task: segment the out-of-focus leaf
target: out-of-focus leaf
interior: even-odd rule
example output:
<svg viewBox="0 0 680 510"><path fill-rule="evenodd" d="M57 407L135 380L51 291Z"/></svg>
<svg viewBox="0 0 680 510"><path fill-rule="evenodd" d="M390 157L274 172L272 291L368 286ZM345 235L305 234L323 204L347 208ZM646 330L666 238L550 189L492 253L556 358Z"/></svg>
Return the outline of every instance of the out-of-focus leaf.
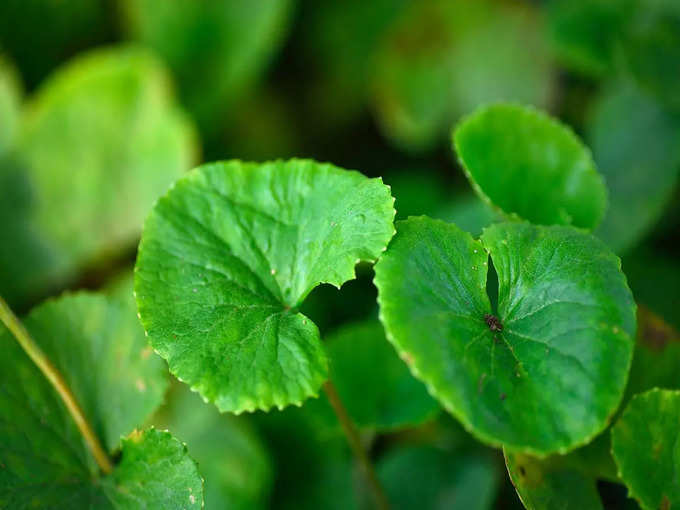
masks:
<svg viewBox="0 0 680 510"><path fill-rule="evenodd" d="M635 9L630 18L630 22L622 38L622 55L628 69L642 87L652 93L664 103L677 111L680 110L680 47L680 3L675 0L636 0Z"/></svg>
<svg viewBox="0 0 680 510"><path fill-rule="evenodd" d="M678 440L680 416L680 391L673 390L654 389L633 397L621 417L612 428L612 452L621 476L629 491L629 495L637 500L645 510L670 509L680 504L680 481L677 476L680 469L680 444Z"/></svg>
<svg viewBox="0 0 680 510"><path fill-rule="evenodd" d="M214 406L202 402L198 395L189 391L185 385L176 387L168 404L154 421L158 426L167 427L179 438L190 446L192 456L198 463L201 473L205 480L204 488L207 507L228 510L266 509L273 476L269 456L260 438L244 418L220 414Z"/></svg>
<svg viewBox="0 0 680 510"><path fill-rule="evenodd" d="M257 0L246 2L215 0L123 0L126 27L132 37L157 51L165 60L178 78L180 91L185 103L205 132L212 135L219 128L235 102L239 100L262 72L283 40L292 8L293 0Z"/></svg>
<svg viewBox="0 0 680 510"><path fill-rule="evenodd" d="M2 391L0 395L0 506L10 508L129 508L133 499L155 507L171 508L177 501L202 503L201 481L194 462L186 456L186 449L168 434L151 431L136 433L122 443L122 460L111 475L97 480L97 470L75 423L54 389L6 329L0 335L3 352L0 374ZM120 439L142 423L160 403L167 381L163 364L147 345L142 331L132 310L98 295L76 294L49 301L33 310L23 323L40 348L61 374L105 448L111 453L121 447Z"/></svg>
<svg viewBox="0 0 680 510"><path fill-rule="evenodd" d="M454 130L453 142L460 161L474 189L481 198L511 216L515 215L538 224L564 224L591 229L598 225L605 211L607 194L603 179L598 173L589 151L572 131L554 119L532 108L502 103L482 108L464 119Z"/></svg>
<svg viewBox="0 0 680 510"><path fill-rule="evenodd" d="M327 0L314 3L309 13L309 20L304 24L305 36L305 49L314 63L319 76L318 81L312 85L312 100L319 117L323 119L323 124L334 124L346 122L359 112L370 94L367 85L371 78L373 70L373 57L385 33L406 9L413 0L375 0L368 2L361 0Z"/></svg>
<svg viewBox="0 0 680 510"><path fill-rule="evenodd" d="M38 294L73 277L79 268L129 248L139 234L143 220L154 201L184 170L190 167L195 156L195 142L191 126L173 104L167 75L158 61L144 51L131 48L98 50L77 59L55 73L27 103L19 137L11 165L0 168L0 179L11 179L22 192L17 197L13 188L0 188L0 193L8 193L17 204L2 220L11 225L0 262L2 279L0 291L13 290L19 296ZM29 266L28 262L34 257L49 260L41 267ZM25 238L28 232L32 233L34 249Z"/></svg>
<svg viewBox="0 0 680 510"><path fill-rule="evenodd" d="M340 510L355 510L359 508L357 470L354 469L352 457L347 447L346 439L336 434L328 435L319 430L318 424L324 421L326 417L315 415L316 409L310 406L311 402L307 402L302 408L289 407L282 411L272 411L268 413L256 413L253 417L272 454L276 474L273 493L271 498L277 508L295 510L315 510L319 509Z"/></svg>
<svg viewBox="0 0 680 510"><path fill-rule="evenodd" d="M527 510L551 510L557 508L565 510L597 510L603 508L596 486L596 480L577 469L564 468L559 462L553 463L549 460L540 460L530 456L516 453L505 452L506 463L509 475L523 504Z"/></svg>
<svg viewBox="0 0 680 510"><path fill-rule="evenodd" d="M407 367L398 357L394 349L387 340L382 326L377 319L345 326L327 337L326 342L331 368L331 376L340 397L354 422L359 426L374 429L379 431L418 425L434 417L440 410L439 404L428 394L424 385L410 374Z"/></svg>
<svg viewBox="0 0 680 510"><path fill-rule="evenodd" d="M551 87L551 67L541 32L541 23L535 11L528 6L506 6L486 1L438 0L431 2L415 2L391 31L376 58L373 85L375 108L380 126L387 136L403 147L412 150L426 149L444 138L452 123L461 115L486 102L506 100L545 106Z"/></svg>
<svg viewBox="0 0 680 510"><path fill-rule="evenodd" d="M233 161L204 165L177 182L171 191L157 202L145 225L137 261L135 285L138 308L152 344L168 362L171 371L223 411L242 412L298 404L316 393L327 376L327 360L316 325L296 310L311 290L323 282L338 286L355 277L355 265L362 260L374 261L386 246L394 232L394 201L381 179L369 179L359 173L308 160L293 160L258 164Z"/></svg>
<svg viewBox="0 0 680 510"><path fill-rule="evenodd" d="M0 161L13 142L16 134L20 111L22 96L22 88L19 77L11 63L0 52Z"/></svg>
<svg viewBox="0 0 680 510"><path fill-rule="evenodd" d="M422 509L445 510L484 510L492 508L499 482L496 465L491 457L482 454L449 452L430 447L411 446L396 448L385 455L376 466L378 476L383 484L392 508L396 510L417 510Z"/></svg>
<svg viewBox="0 0 680 510"><path fill-rule="evenodd" d="M637 301L643 303L653 311L676 328L680 328L680 282L680 267L676 258L653 251L648 247L643 247L627 255L623 261L623 267L630 286Z"/></svg>
<svg viewBox="0 0 680 510"><path fill-rule="evenodd" d="M569 68L590 76L602 76L615 68L615 61L619 38L626 27L635 0L549 0L547 7L548 23L551 41L558 58Z"/></svg>
<svg viewBox="0 0 680 510"><path fill-rule="evenodd" d="M596 233L619 254L633 247L656 222L670 199L680 171L680 116L671 114L658 103L630 83L622 83L609 89L599 100L594 108L589 129L589 136L594 158L605 179L609 192L609 206L602 223Z"/></svg>
<svg viewBox="0 0 680 510"><path fill-rule="evenodd" d="M430 391L470 432L485 442L535 454L564 453L586 443L602 431L621 400L631 360L635 330L635 305L620 268L620 261L599 240L580 230L561 226L540 227L524 223L499 223L486 228L479 242L451 224L420 217L398 222L398 233L375 267L381 318L389 338L415 375L426 383ZM492 311L486 291L487 261L490 252L499 280L498 311Z"/></svg>
<svg viewBox="0 0 680 510"><path fill-rule="evenodd" d="M0 44L11 56L19 68L26 83L33 89L45 76L62 62L87 47L107 41L111 36L112 29L110 21L109 3L105 0L3 0L0 4Z"/></svg>

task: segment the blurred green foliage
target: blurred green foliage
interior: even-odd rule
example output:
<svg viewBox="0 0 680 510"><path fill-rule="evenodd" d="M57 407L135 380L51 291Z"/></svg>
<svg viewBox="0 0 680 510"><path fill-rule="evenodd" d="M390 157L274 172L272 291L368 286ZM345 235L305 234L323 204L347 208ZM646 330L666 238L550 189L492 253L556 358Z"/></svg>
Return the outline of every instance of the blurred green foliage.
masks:
<svg viewBox="0 0 680 510"><path fill-rule="evenodd" d="M503 215L475 197L449 146L453 123L489 101L508 100L548 110L584 138L608 191L608 206L595 233L619 255L636 300L660 318L653 331L665 339L662 346L637 344L630 387L641 391L653 384L676 388L677 338L665 328L680 327L680 190L680 3L676 0L323 0L176 0L3 0L0 4L0 293L21 313L68 288L104 288L132 268L141 224L154 202L180 174L202 161L229 158L260 160L294 156L312 157L383 178L392 187L399 218L423 214L453 222L476 236ZM245 417L221 417L183 389L171 391L155 423L166 425L194 451L206 480L207 508L363 508L370 504L358 471L323 398L303 407ZM361 433L395 508L516 508L521 505L505 475L500 454L482 447L447 419L433 414L394 431L364 426ZM612 485L595 485L595 479L612 481L608 440L596 441L588 451L579 450L556 464L527 463L527 474L544 478L542 502L581 484L607 508L624 508L626 494ZM373 321L377 315L372 269L360 265L357 278L338 289L322 284L310 294L301 309L318 325L323 337L349 322ZM391 350L352 364L350 341L330 337L330 353L338 341L339 366L348 382L345 396L358 421L373 422L368 404L377 391L361 393L359 371L392 367ZM522 494L518 459L511 459L511 472ZM532 183L527 179L509 184L520 190ZM523 206L529 215L538 211L530 199ZM129 279L117 289L129 299ZM583 466L606 466L595 473ZM586 208L576 199L576 213Z"/></svg>

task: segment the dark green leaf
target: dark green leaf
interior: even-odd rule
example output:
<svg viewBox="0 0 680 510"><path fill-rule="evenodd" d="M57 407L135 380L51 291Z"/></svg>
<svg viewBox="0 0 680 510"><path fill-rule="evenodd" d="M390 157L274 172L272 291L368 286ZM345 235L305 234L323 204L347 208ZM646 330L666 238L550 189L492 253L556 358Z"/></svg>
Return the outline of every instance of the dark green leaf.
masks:
<svg viewBox="0 0 680 510"><path fill-rule="evenodd" d="M383 484L392 508L396 510L418 510L422 509L443 510L483 510L492 509L499 480L496 466L490 457L478 454L453 453L436 449L432 447L402 447L389 452L380 461L376 467L379 478Z"/></svg>
<svg viewBox="0 0 680 510"><path fill-rule="evenodd" d="M591 229L599 224L606 206L606 190L602 177L598 174L589 151L570 129L545 114L531 108L510 104L498 104L482 108L463 120L455 129L453 137L456 152L470 182L481 198L505 212L539 224L569 224L579 227Z"/></svg>
<svg viewBox="0 0 680 510"><path fill-rule="evenodd" d="M205 498L208 508L217 508L225 510L251 510L266 509L273 476L270 458L259 437L244 418L220 414L214 406L202 402L198 394L193 393L184 385L179 385L171 395L169 405L162 409L160 415L154 421L159 426L168 427L175 434L190 445L192 458L196 459L205 480Z"/></svg>
<svg viewBox="0 0 680 510"><path fill-rule="evenodd" d="M142 423L160 403L167 381L163 364L146 345L142 330L129 308L98 295L76 294L47 302L30 313L24 323L28 331L65 380L94 430L111 453L122 447L122 459L111 475L97 480L97 469L73 420L53 388L6 329L0 333L3 355L0 359L0 417L0 505L4 508L130 508L141 503L151 507L182 508L179 502L202 504L202 489L195 463L186 456L186 449L168 434L154 431L136 432L121 444L120 439Z"/></svg>
<svg viewBox="0 0 680 510"><path fill-rule="evenodd" d="M565 510L597 510L603 508L596 486L596 480L577 469L566 468L559 463L552 463L548 460L541 460L522 454L505 452L506 463L509 475L524 506L529 510L551 510L557 508Z"/></svg>
<svg viewBox="0 0 680 510"><path fill-rule="evenodd" d="M680 443L678 439L678 424L680 420L680 391L654 389L645 393L636 395L630 402L621 417L612 429L612 452L619 470L619 475L629 489L629 495L634 498L647 510L667 510L680 505L680 481L677 476L680 469Z"/></svg>
<svg viewBox="0 0 680 510"><path fill-rule="evenodd" d="M316 326L296 309L312 289L322 282L338 286L354 277L354 266L361 260L375 261L393 234L393 199L382 181L305 159L255 164L236 161L205 165L177 182L176 186L157 203L146 223L137 261L136 292L141 319L155 348L168 361L171 371L223 411L237 412L298 404L316 392L327 376L327 361Z"/></svg>
<svg viewBox="0 0 680 510"><path fill-rule="evenodd" d="M246 3L237 2L179 0L168 2L163 0L124 0L123 5L127 29L132 37L157 51L177 76L183 98L201 126L213 135L233 104L242 97L264 69L283 39L293 2L289 0L257 0Z"/></svg>
<svg viewBox="0 0 680 510"><path fill-rule="evenodd" d="M326 343L331 365L332 378L339 394L351 417L358 426L382 430L398 428L420 424L432 418L438 413L440 408L437 402L429 396L424 385L410 374L407 367L398 357L394 349L386 339L383 326L376 320L347 326L328 336Z"/></svg>
<svg viewBox="0 0 680 510"><path fill-rule="evenodd" d="M423 217L398 223L398 233L375 269L382 319L388 336L413 372L427 384L432 394L477 437L490 444L542 455L556 452L563 453L587 442L602 431L621 400L630 364L635 330L635 306L616 257L601 242L580 230L563 226L540 227L522 223L495 224L485 230L479 242L453 225ZM499 280L498 312L492 311L486 292L487 250L491 255Z"/></svg>
<svg viewBox="0 0 680 510"><path fill-rule="evenodd" d="M630 248L656 223L672 195L680 170L680 118L671 114L655 101L631 84L624 83L608 90L595 106L590 127L590 137L594 158L607 183L610 199L608 209L597 233L614 251L621 254Z"/></svg>

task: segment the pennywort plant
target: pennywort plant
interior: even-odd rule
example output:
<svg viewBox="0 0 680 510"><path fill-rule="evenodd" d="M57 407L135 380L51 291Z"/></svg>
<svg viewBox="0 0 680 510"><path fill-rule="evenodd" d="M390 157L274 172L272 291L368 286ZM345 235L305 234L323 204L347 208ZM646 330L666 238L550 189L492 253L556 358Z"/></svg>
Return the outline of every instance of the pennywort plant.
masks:
<svg viewBox="0 0 680 510"><path fill-rule="evenodd" d="M385 431L426 422L444 408L482 443L503 449L508 472L526 508L601 508L595 479L624 483L643 508L670 508L680 502L676 445L680 402L677 392L653 388L662 380L636 374L628 387L629 372L648 357L643 336L673 335L642 307L637 328L637 308L616 254L592 233L605 215L608 192L587 148L571 130L537 110L513 104L496 104L481 108L460 122L453 134L454 149L475 192L501 219L487 226L477 239L454 224L421 216L394 223L395 199L382 180L302 158L261 163L230 161L205 164L179 179L155 204L145 223L135 268L134 293L142 330L119 313L120 305L103 296L68 295L34 309L22 326L5 306L1 317L20 343L7 340L1 405L19 418L3 421L3 448L17 452L16 461L0 471L0 502L21 508L31 497L50 504L72 489L83 501L122 508L149 505L183 509L202 501L201 479L185 448L167 432L133 430L159 404L164 388L161 367L151 348L167 361L171 373L223 412L239 414L303 404L323 391L361 467L377 508L389 505L360 435L362 429ZM362 261L374 264L380 320L346 327L325 340L300 307L313 289L323 283L339 287L355 277L355 266ZM448 466L435 452L405 450L378 470L383 474L424 454ZM38 466L37 477L22 470L29 460ZM465 472L465 465L451 464L451 470Z"/></svg>

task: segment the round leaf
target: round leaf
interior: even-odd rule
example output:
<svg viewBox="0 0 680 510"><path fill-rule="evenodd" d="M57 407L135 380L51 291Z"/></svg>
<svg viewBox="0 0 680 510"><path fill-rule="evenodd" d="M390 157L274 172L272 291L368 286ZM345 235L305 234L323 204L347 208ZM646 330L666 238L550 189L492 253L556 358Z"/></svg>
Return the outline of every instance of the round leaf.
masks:
<svg viewBox="0 0 680 510"><path fill-rule="evenodd" d="M678 439L678 423L680 423L680 391L654 389L633 397L621 417L612 429L612 452L619 471L619 475L628 488L630 496L636 499L644 509L652 510L674 508L680 504L680 480L677 475L680 470L680 443Z"/></svg>
<svg viewBox="0 0 680 510"><path fill-rule="evenodd" d="M432 394L477 437L488 443L540 455L567 451L586 443L603 430L622 397L631 360L635 327L635 306L616 257L597 239L579 230L561 226L541 227L523 223L496 224L486 228L479 242L453 225L419 216L399 223L397 235L375 268L381 316L388 337L416 376L427 384ZM488 251L491 256L499 279L498 312L492 311L486 292Z"/></svg>
<svg viewBox="0 0 680 510"><path fill-rule="evenodd" d="M204 165L176 183L175 187L156 204L145 225L137 262L135 283L139 315L154 347L168 361L171 372L218 406L219 410L237 412L298 404L316 392L327 376L327 361L316 326L296 310L307 294L321 282L337 286L354 277L354 266L361 260L375 260L393 235L394 200L381 180L304 159L255 164L236 161Z"/></svg>
<svg viewBox="0 0 680 510"><path fill-rule="evenodd" d="M512 104L497 104L482 108L463 120L455 129L453 137L456 152L470 182L480 197L510 215L516 215L537 224L570 224L590 230L599 224L606 206L606 190L603 180L597 172L589 151L570 129L535 109Z"/></svg>

